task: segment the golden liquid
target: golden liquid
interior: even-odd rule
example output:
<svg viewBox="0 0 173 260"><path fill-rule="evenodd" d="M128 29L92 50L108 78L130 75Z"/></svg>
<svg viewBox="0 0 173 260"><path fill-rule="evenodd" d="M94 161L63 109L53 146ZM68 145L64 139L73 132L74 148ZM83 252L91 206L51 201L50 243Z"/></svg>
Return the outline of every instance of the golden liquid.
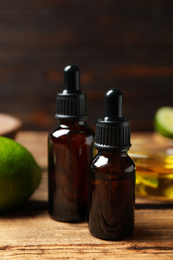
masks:
<svg viewBox="0 0 173 260"><path fill-rule="evenodd" d="M172 200L173 202L173 155L171 155L164 153L158 153L152 154L143 153L139 154L132 154L130 155L134 161L136 166L136 195L139 196L155 199L164 200Z"/></svg>

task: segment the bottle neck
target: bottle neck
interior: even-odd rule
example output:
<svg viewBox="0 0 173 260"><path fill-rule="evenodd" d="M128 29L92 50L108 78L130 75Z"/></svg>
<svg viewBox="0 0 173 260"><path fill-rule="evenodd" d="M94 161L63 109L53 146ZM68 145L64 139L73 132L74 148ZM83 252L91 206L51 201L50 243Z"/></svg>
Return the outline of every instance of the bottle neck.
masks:
<svg viewBox="0 0 173 260"><path fill-rule="evenodd" d="M108 157L115 156L122 156L120 157L124 156L124 157L129 155L127 154L128 150L127 148L124 148L122 149L109 150L103 149L96 149L98 150L98 154L104 156Z"/></svg>
<svg viewBox="0 0 173 260"><path fill-rule="evenodd" d="M85 126L86 124L86 123L85 119L79 118L58 118L59 123L62 125L62 124L70 126Z"/></svg>

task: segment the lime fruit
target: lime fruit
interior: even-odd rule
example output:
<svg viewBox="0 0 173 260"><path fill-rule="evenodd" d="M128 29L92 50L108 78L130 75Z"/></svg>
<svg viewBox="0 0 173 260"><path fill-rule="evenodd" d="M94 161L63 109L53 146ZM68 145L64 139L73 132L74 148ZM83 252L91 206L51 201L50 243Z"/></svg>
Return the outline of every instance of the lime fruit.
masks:
<svg viewBox="0 0 173 260"><path fill-rule="evenodd" d="M20 206L29 199L29 198L39 185L41 178L41 169L34 159L30 152L21 145L13 140L2 136L0 138L0 211L4 211L14 209Z"/></svg>
<svg viewBox="0 0 173 260"><path fill-rule="evenodd" d="M173 107L161 107L156 111L154 123L155 123L155 127L156 131L157 131L162 135L168 137L173 138Z"/></svg>

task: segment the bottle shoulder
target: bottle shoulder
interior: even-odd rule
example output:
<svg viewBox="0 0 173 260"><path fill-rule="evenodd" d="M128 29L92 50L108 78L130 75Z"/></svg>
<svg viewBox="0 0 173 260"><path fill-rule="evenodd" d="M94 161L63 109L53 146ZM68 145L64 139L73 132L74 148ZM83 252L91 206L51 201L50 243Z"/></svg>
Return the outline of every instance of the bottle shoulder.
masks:
<svg viewBox="0 0 173 260"><path fill-rule="evenodd" d="M90 138L90 142L94 143L94 136L95 134L92 128L85 123L86 124L80 124L74 123L76 124L70 123L59 123L59 124L49 132L49 136L48 138L53 140L58 139L67 138L71 137L72 138L77 139L81 136L83 136L83 138Z"/></svg>
<svg viewBox="0 0 173 260"><path fill-rule="evenodd" d="M75 133L79 132L93 134L91 135L95 135L94 131L91 127L86 124L87 125L79 125L77 126L60 124L58 125L51 130L50 131L49 133L50 135L57 131L63 130L67 130L71 132L72 133L74 132Z"/></svg>
<svg viewBox="0 0 173 260"><path fill-rule="evenodd" d="M128 155L129 154L123 155L125 154L120 154L118 155L113 153L112 155L108 154L108 155L104 153L105 154L97 154L93 159L91 163L91 169L95 171L98 171L106 173L114 173L114 172L118 173L131 172L135 171L135 165L133 161Z"/></svg>

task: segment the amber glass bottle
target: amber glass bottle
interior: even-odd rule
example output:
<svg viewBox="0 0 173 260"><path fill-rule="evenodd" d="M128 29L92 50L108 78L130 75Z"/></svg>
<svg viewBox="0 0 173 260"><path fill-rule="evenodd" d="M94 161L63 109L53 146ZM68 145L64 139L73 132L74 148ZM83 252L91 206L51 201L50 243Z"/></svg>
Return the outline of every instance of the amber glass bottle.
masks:
<svg viewBox="0 0 173 260"><path fill-rule="evenodd" d="M63 93L57 95L57 107L56 116L58 119L58 124L56 128L50 131L48 139L48 178L49 212L53 219L65 222L78 222L83 221L88 218L88 183L87 181L88 167L93 155L94 131L86 124L85 120L87 115L86 106L86 97L80 90L80 73L78 68L74 65L68 65L64 71L64 88Z"/></svg>
<svg viewBox="0 0 173 260"><path fill-rule="evenodd" d="M103 119L99 119L96 126L96 140L95 145L98 150L98 153L92 161L90 166L89 179L89 229L92 235L99 238L109 240L117 240L122 239L129 235L133 232L134 226L135 194L135 166L131 158L128 156L127 152L130 146L130 126L129 121L125 120L122 114L122 95L120 91L116 89L110 89L105 96L105 114Z"/></svg>

